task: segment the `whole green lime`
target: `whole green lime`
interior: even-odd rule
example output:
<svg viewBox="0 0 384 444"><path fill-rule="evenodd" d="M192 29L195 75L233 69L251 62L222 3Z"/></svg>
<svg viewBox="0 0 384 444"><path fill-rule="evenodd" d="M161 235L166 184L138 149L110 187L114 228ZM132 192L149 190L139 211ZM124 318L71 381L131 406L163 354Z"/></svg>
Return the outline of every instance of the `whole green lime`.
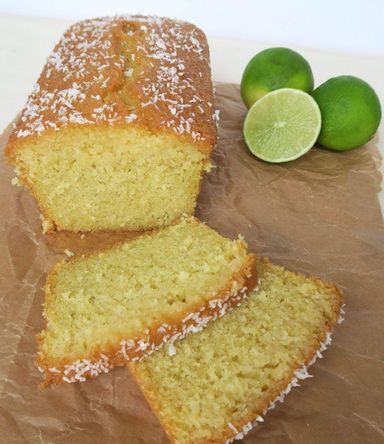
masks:
<svg viewBox="0 0 384 444"><path fill-rule="evenodd" d="M327 148L340 151L349 150L361 146L370 140L376 132L381 120L381 108L379 99L372 87L364 81L354 76L338 76L330 79L315 89L312 95L320 107L322 118L322 125L318 140L318 143Z"/></svg>
<svg viewBox="0 0 384 444"><path fill-rule="evenodd" d="M314 80L311 68L306 59L296 52L288 48L278 47L264 50L255 55L249 62L244 71L241 82L241 95L245 105L249 108L258 100L266 94L272 91L282 88L289 88L298 89L309 93L313 92Z"/></svg>

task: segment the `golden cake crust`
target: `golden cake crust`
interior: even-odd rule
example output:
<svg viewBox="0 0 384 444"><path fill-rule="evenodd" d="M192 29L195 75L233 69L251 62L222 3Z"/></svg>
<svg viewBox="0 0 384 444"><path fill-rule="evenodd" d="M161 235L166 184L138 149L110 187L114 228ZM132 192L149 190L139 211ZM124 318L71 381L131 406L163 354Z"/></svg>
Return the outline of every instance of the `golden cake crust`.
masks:
<svg viewBox="0 0 384 444"><path fill-rule="evenodd" d="M120 341L92 354L84 357L81 361L69 362L65 360L48 360L40 350L35 363L44 378L42 386L46 387L51 384L82 382L88 379L107 372L114 367L125 365L129 362L139 360L165 345L181 339L190 332L198 331L206 326L208 322L222 317L229 311L239 305L250 291L254 290L258 283L258 277L255 254L249 253L241 268L231 276L227 283L214 297L172 318L166 319L134 338L120 338ZM45 286L45 302L49 304L49 300L52 296L51 287L57 273L63 263L76 261L78 257L72 257L55 265L49 274ZM98 254L102 251L114 249L121 245L124 241L116 244L112 247L92 253L82 255L82 257ZM165 228L152 232L142 233L140 237L151 236ZM39 350L42 338L40 333L36 338ZM197 219L192 217L193 223L202 223Z"/></svg>
<svg viewBox="0 0 384 444"><path fill-rule="evenodd" d="M10 136L6 152L11 161L15 160L15 149L22 146L24 142L65 128L126 126L133 125L152 133L166 132L194 144L196 148L209 155L216 142L216 114L213 107L213 96L209 60L209 50L205 34L192 24L167 18L136 16L119 16L86 20L75 24L66 31L50 56Z"/></svg>

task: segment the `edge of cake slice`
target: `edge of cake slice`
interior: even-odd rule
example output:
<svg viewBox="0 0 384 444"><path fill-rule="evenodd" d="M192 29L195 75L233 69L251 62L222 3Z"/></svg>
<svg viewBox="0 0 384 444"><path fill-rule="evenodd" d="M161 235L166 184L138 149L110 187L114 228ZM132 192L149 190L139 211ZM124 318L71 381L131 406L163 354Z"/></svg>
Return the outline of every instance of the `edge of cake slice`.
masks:
<svg viewBox="0 0 384 444"><path fill-rule="evenodd" d="M118 244L108 249L65 260L55 265L46 280L44 315L47 327L37 336L38 346L37 368L43 373L45 387L51 383L84 381L101 373L107 373L112 367L125 364L129 361L137 361L168 343L168 354L174 353L174 341L183 338L187 333L200 331L212 320L220 317L239 304L257 284L256 257L247 252L247 245L242 239L232 240L227 239L193 217L183 219L170 226Z"/></svg>
<svg viewBox="0 0 384 444"><path fill-rule="evenodd" d="M285 397L290 390L298 385L298 381L309 377L307 369L322 353L331 342L331 334L335 325L342 321L343 307L343 295L337 287L315 278L287 271L264 259L258 261L259 280L259 291L250 295L240 306L220 320L212 323L202 332L189 336L176 345L176 354L171 357L160 351L138 363L129 363L128 367L138 383L144 395L160 421L172 443L183 444L229 443L237 439L241 439L258 423L263 421L263 415Z"/></svg>

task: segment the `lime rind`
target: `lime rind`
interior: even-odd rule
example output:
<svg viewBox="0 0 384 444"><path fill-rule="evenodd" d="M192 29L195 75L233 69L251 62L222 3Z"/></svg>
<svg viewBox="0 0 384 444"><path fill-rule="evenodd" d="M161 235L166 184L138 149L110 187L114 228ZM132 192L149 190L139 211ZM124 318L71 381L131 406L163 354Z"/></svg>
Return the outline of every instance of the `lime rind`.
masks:
<svg viewBox="0 0 384 444"><path fill-rule="evenodd" d="M283 88L269 93L256 102L249 110L244 123L243 132L248 147L254 155L264 161L275 163L292 161L307 153L315 144L321 129L321 116L320 109L315 100L308 94L299 90L288 88Z"/></svg>
<svg viewBox="0 0 384 444"><path fill-rule="evenodd" d="M301 54L288 48L280 47L266 49L258 53L250 60L245 68L241 81L240 90L242 98L246 106L249 108L259 99L269 92L283 88L292 88L301 90L310 93L313 91L314 81L312 70L307 60Z"/></svg>
<svg viewBox="0 0 384 444"><path fill-rule="evenodd" d="M381 106L380 101L375 91L368 83L361 79L354 76L348 76L344 75L331 78L321 85L316 88L312 95L319 106L322 114L322 128L318 140L321 145L326 148L337 151L347 151L361 146L369 141L375 134L380 124L381 118Z"/></svg>

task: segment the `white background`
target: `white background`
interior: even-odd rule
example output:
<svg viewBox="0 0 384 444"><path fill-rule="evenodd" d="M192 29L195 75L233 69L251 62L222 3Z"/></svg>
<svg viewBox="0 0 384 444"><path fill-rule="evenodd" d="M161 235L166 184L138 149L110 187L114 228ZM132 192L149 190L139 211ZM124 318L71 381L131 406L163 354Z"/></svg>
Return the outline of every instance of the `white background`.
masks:
<svg viewBox="0 0 384 444"><path fill-rule="evenodd" d="M163 15L188 20L199 26L210 36L255 40L259 42L274 45L295 46L356 54L384 55L384 0L237 0L83 0L0 0L0 13L16 15L62 18L72 20L103 15L113 15L117 13L138 13ZM0 47L5 43L0 41Z"/></svg>

